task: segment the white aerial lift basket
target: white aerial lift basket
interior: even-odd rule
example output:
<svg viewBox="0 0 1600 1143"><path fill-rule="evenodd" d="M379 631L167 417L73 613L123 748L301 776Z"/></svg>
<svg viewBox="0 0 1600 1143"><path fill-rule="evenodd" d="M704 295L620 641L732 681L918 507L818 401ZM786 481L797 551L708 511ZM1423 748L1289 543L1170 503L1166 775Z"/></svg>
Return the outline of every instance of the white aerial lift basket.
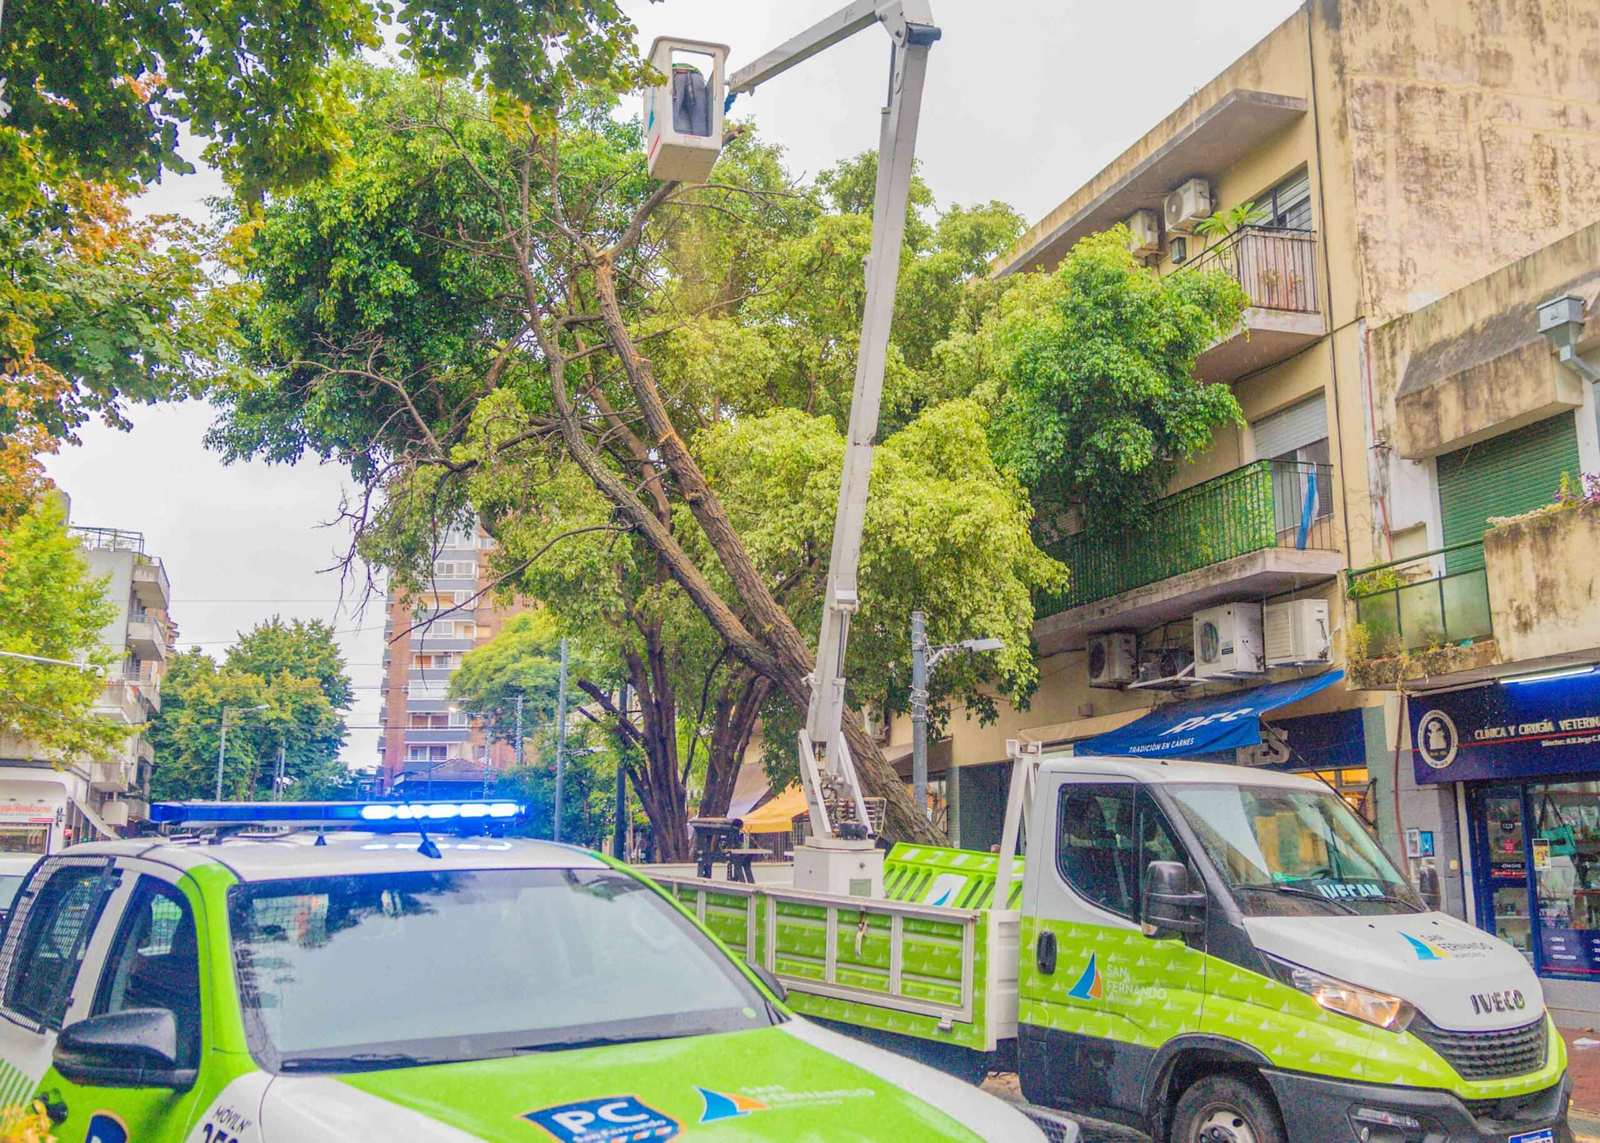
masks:
<svg viewBox="0 0 1600 1143"><path fill-rule="evenodd" d="M665 181L705 181L719 156L722 144L727 45L659 36L650 47L649 61L655 71L666 77L665 82L644 92L644 115L648 169L650 176Z"/></svg>

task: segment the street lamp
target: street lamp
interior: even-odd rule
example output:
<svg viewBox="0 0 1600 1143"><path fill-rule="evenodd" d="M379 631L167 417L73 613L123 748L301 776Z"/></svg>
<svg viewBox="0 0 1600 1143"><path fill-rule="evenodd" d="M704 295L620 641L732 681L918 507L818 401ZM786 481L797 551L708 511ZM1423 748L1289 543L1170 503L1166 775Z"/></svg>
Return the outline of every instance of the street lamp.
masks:
<svg viewBox="0 0 1600 1143"><path fill-rule="evenodd" d="M911 615L912 649L912 671L910 702L913 733L913 798L919 810L931 819L932 815L927 798L927 708L929 672L945 657L956 652L974 654L1002 650L1004 641L992 637L963 640L953 644L932 647L928 644L925 628L925 614L918 609Z"/></svg>
<svg viewBox="0 0 1600 1143"><path fill-rule="evenodd" d="M221 716L221 729L217 765L215 792L215 800L219 802L223 800L224 763L229 714L240 714L257 712L269 709L269 704L260 704L252 707L224 707Z"/></svg>

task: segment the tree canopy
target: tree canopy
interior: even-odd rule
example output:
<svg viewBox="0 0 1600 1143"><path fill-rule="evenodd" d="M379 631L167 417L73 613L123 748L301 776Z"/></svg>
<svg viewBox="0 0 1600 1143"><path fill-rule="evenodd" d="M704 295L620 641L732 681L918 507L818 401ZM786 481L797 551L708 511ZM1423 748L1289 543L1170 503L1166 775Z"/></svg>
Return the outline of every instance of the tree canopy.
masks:
<svg viewBox="0 0 1600 1143"><path fill-rule="evenodd" d="M322 797L345 784L346 772L338 756L346 737L344 713L351 701L351 684L329 625L316 621L287 623L276 617L244 632L220 662L197 648L175 655L161 686L162 705L148 732L156 757L151 794L158 799L211 799L214 795L223 714L229 710L223 785L225 798ZM286 789L273 788L281 749Z"/></svg>
<svg viewBox="0 0 1600 1143"><path fill-rule="evenodd" d="M345 129L352 142L347 166L268 202L248 255L249 304L239 315L258 380L227 390L212 441L228 455L291 461L308 452L345 463L365 489L354 511L363 555L395 571L395 583L422 591L441 527L477 518L500 542L493 567L502 587L542 601L562 630L603 652L582 689L599 708L624 677L640 697L639 715L617 719L616 733L635 738L677 820L652 816L660 836L681 834L684 792L705 764L704 790L727 791L760 709L772 702L803 706L818 593L830 537L842 433L852 382L870 224L848 186L871 181L871 160L849 163L821 189L794 181L775 150L740 128L707 186L652 183L645 175L638 133L601 98L573 101L554 128L506 118L469 89L375 68ZM1029 592L1061 576L1027 541L1027 497L990 459L984 409L949 392L932 364L938 334L915 319L899 325L886 382L882 487L875 488L862 595L885 603L860 623L850 674L865 681L854 702L895 702L906 671L910 597L942 604L940 637L1004 634L1009 654L953 673L940 696L984 706L995 688L1023 700L1032 683ZM1016 213L994 204L925 216L907 249L902 297L940 321L977 320L969 308L993 292L966 281L1018 233ZM928 832L873 742L853 724L850 746L901 836ZM679 734L680 710L696 729ZM973 558L994 574L973 577Z"/></svg>
<svg viewBox="0 0 1600 1143"><path fill-rule="evenodd" d="M63 761L121 747L126 731L92 711L106 684L106 676L121 656L102 644L102 631L116 616L116 607L103 596L103 582L91 577L89 566L66 528L62 507L53 499L41 498L0 536L0 650L83 664L88 668L42 664L0 655L0 739L21 740L34 750Z"/></svg>

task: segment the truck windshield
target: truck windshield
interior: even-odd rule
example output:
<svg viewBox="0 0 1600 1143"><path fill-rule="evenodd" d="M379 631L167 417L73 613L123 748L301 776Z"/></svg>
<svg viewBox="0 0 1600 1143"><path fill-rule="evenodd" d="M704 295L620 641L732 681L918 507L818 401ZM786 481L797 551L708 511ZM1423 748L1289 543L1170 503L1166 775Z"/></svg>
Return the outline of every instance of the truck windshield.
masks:
<svg viewBox="0 0 1600 1143"><path fill-rule="evenodd" d="M1418 897L1346 803L1334 793L1248 785L1200 784L1169 786L1170 793L1247 915L1418 912L1423 908Z"/></svg>
<svg viewBox="0 0 1600 1143"><path fill-rule="evenodd" d="M749 1029L781 1019L736 967L655 891L634 878L610 870L513 869L430 873L403 872L249 883L229 890L232 949L252 1052L263 1066L276 1071L343 1072L447 1062Z"/></svg>

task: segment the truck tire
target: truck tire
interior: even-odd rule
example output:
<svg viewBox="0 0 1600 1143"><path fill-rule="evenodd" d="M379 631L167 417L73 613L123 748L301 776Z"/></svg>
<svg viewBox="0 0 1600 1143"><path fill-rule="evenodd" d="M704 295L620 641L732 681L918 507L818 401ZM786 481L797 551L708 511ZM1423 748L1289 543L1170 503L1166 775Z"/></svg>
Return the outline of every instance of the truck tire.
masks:
<svg viewBox="0 0 1600 1143"><path fill-rule="evenodd" d="M1233 1075L1210 1075L1199 1079L1184 1091L1176 1106L1170 1138L1171 1143L1287 1143L1287 1137L1273 1098L1258 1085Z"/></svg>

